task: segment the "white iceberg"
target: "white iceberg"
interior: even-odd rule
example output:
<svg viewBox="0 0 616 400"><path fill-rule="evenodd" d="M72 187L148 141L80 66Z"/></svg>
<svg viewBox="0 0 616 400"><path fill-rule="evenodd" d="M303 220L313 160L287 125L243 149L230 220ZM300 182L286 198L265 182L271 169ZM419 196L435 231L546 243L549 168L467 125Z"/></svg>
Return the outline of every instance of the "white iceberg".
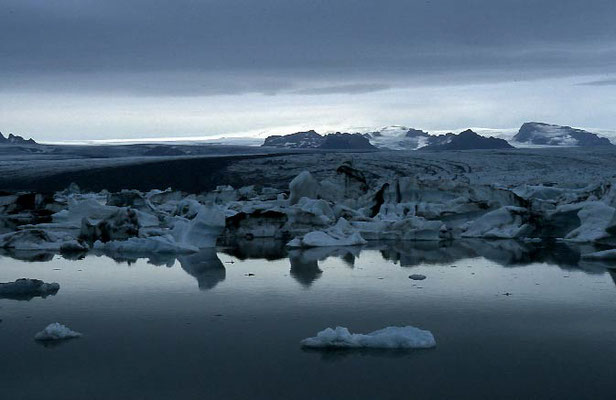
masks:
<svg viewBox="0 0 616 400"><path fill-rule="evenodd" d="M320 186L318 181L307 171L303 171L292 180L289 185L290 195L289 199L291 204L295 204L303 197L315 199L318 195Z"/></svg>
<svg viewBox="0 0 616 400"><path fill-rule="evenodd" d="M567 234L564 239L575 242L591 242L610 237L606 230L610 225L612 219L616 217L616 210L602 202L596 201L588 201L579 210L577 214L581 222L580 226ZM575 204L560 207L559 210L573 209L580 206Z"/></svg>
<svg viewBox="0 0 616 400"><path fill-rule="evenodd" d="M531 232L532 228L527 222L529 214L528 210L524 208L512 206L506 206L487 213L467 225L469 226L462 235L464 237L469 237L501 239L509 239L522 237Z"/></svg>
<svg viewBox="0 0 616 400"><path fill-rule="evenodd" d="M62 340L80 337L83 335L78 332L73 331L64 325L56 322L49 325L41 331L35 334L34 339L40 341L47 341Z"/></svg>
<svg viewBox="0 0 616 400"><path fill-rule="evenodd" d="M93 249L110 254L138 254L167 253L173 254L199 252L198 247L176 241L171 235L161 235L142 238L133 237L127 240L119 241L111 241L104 243L100 241L96 241L93 246Z"/></svg>
<svg viewBox="0 0 616 400"><path fill-rule="evenodd" d="M93 198L87 198L83 200L77 200L69 196L68 201L68 209L60 211L52 215L53 222L58 226L65 226L69 227L80 228L82 219L86 218L93 222L97 222L109 218L121 208L118 207L105 205L101 203Z"/></svg>
<svg viewBox="0 0 616 400"><path fill-rule="evenodd" d="M180 219L176 222L172 230L172 234L180 246L185 247L192 246L198 248L206 248L215 247L217 238L221 234L225 227L225 215L223 210L217 206L200 206L197 214L192 220Z"/></svg>
<svg viewBox="0 0 616 400"><path fill-rule="evenodd" d="M301 238L296 238L290 241L287 245L288 247L297 248L307 247L346 246L362 245L368 243L344 218L340 218L334 226L322 231L313 231L306 234Z"/></svg>
<svg viewBox="0 0 616 400"><path fill-rule="evenodd" d="M426 330L422 330L412 326L399 327L395 326L391 326L366 334L353 334L345 327L328 328L322 331L318 332L317 336L305 339L300 342L303 347L314 348L349 348L398 349L430 348L436 346L436 342L432 333Z"/></svg>

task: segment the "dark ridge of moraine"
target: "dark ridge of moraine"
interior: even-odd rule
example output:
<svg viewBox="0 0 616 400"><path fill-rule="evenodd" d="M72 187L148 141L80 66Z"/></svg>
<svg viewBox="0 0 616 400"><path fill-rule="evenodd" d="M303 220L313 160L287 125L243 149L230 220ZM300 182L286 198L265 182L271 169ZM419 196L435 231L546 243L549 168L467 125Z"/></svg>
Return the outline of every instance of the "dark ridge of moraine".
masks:
<svg viewBox="0 0 616 400"><path fill-rule="evenodd" d="M75 183L82 189L88 191L99 191L104 189L114 192L124 189L136 189L142 191L170 188L191 193L198 193L211 190L220 185L242 186L248 184L240 177L230 173L226 169L232 162L249 159L280 156L284 154L251 155L168 159L162 160L145 161L133 164L116 166L109 166L60 173L34 178L27 178L19 177L5 180L0 177L0 189L8 191L33 191L41 193L49 193L66 189L71 183Z"/></svg>

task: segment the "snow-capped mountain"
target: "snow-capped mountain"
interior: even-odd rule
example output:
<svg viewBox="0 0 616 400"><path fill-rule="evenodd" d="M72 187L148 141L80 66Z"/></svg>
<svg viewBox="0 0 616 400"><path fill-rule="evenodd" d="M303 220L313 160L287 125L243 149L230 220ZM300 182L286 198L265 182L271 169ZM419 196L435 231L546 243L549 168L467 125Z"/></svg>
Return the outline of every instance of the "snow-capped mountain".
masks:
<svg viewBox="0 0 616 400"><path fill-rule="evenodd" d="M469 129L459 134L449 133L441 135L433 135L421 130L396 125L383 128L379 130L366 134L372 144L381 149L404 150L415 150L419 149L434 150L454 150L477 149L498 149L513 148L503 139L483 136Z"/></svg>
<svg viewBox="0 0 616 400"><path fill-rule="evenodd" d="M536 122L529 122L523 124L517 134L513 137L512 142L527 145L562 146L608 146L612 145L609 139L602 137L590 132L568 126L562 126Z"/></svg>
<svg viewBox="0 0 616 400"><path fill-rule="evenodd" d="M424 131L393 124L392 126L388 126L375 131L365 134L372 144L378 148L396 150L415 150L429 144L428 142L431 135Z"/></svg>

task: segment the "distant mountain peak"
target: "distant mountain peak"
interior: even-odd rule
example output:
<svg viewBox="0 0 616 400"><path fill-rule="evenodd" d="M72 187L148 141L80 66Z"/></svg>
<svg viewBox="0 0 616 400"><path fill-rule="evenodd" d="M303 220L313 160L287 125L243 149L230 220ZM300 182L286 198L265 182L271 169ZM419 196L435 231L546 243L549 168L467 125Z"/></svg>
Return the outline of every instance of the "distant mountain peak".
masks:
<svg viewBox="0 0 616 400"><path fill-rule="evenodd" d="M369 133L368 137L373 145L379 148L397 150L414 150L426 145L426 139L430 137L429 133L418 129L410 128L400 125L391 125Z"/></svg>
<svg viewBox="0 0 616 400"><path fill-rule="evenodd" d="M37 143L31 138L26 140L22 136L16 135L11 134L13 133L9 133L8 137L5 137L0 131L0 144L21 144L36 145Z"/></svg>
<svg viewBox="0 0 616 400"><path fill-rule="evenodd" d="M422 148L421 150L464 150L487 149L514 149L506 140L493 137L486 137L478 134L470 129L468 129L458 134L448 133L449 134L438 136L431 136L429 140L429 145Z"/></svg>
<svg viewBox="0 0 616 400"><path fill-rule="evenodd" d="M284 135L271 135L266 138L262 146L294 148L316 148L323 142L324 137L313 130L300 132Z"/></svg>
<svg viewBox="0 0 616 400"><path fill-rule="evenodd" d="M372 150L377 149L370 142L367 137L359 133L345 133L337 132L323 136L312 130L285 135L273 135L266 138L262 146L290 148L302 148L352 150Z"/></svg>
<svg viewBox="0 0 616 400"><path fill-rule="evenodd" d="M511 139L515 142L525 144L552 146L576 146L580 147L595 146L608 146L612 145L609 139L597 135L591 132L581 129L564 126L549 124L541 122L528 122L523 124L516 135Z"/></svg>

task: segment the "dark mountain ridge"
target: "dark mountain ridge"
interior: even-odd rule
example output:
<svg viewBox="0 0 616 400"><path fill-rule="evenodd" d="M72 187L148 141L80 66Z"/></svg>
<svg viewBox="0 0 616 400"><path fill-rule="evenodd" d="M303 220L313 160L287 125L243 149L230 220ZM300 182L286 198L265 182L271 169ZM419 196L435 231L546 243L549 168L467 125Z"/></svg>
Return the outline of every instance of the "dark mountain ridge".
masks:
<svg viewBox="0 0 616 400"><path fill-rule="evenodd" d="M0 131L0 144L19 144L36 145L37 143L31 138L26 140L21 136L17 135L13 135L11 132L6 138Z"/></svg>

